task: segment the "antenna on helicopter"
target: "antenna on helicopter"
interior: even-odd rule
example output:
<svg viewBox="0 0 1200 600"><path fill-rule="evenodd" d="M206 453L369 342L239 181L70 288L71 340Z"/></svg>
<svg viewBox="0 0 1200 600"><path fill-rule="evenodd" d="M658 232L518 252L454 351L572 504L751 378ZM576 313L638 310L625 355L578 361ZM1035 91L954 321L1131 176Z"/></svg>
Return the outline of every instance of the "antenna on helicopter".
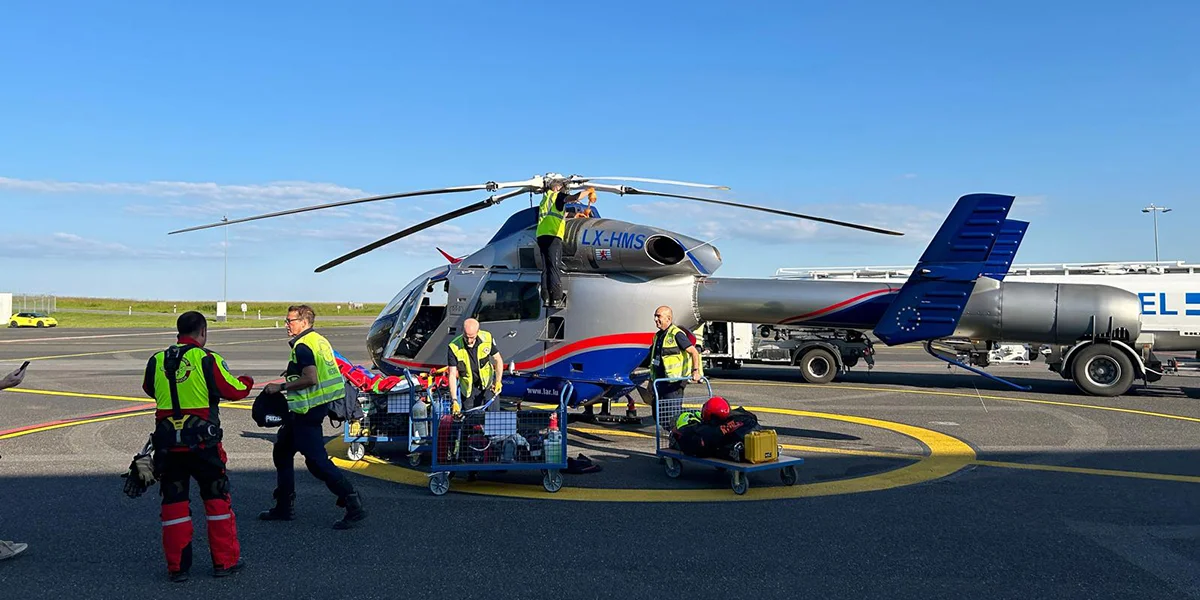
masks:
<svg viewBox="0 0 1200 600"><path fill-rule="evenodd" d="M536 175L524 181L500 182L491 181L481 184L441 188L368 197L305 207L192 227L170 232L172 234L188 232L240 223L337 207L387 200L460 192L514 190L500 194L494 194L485 199L414 225L341 256L318 267L315 271L319 273L395 241L437 225L483 209L524 193L534 194L544 192L552 181L560 181L569 189L589 188L619 195L642 195L689 200L764 212L794 218L803 219L881 234L898 236L902 233L885 229L761 206L702 197L645 190L633 186L592 183L597 180L631 181L675 185L708 189L729 190L724 186L661 179L609 176L602 177L564 176L552 174Z"/></svg>

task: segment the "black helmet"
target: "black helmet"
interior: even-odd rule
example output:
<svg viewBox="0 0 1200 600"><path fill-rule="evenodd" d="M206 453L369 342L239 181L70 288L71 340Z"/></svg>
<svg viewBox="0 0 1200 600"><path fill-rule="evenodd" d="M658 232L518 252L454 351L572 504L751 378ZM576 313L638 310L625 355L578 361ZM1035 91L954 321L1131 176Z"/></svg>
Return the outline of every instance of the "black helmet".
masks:
<svg viewBox="0 0 1200 600"><path fill-rule="evenodd" d="M290 413L285 395L278 393L268 393L264 391L257 396L252 407L252 419L261 427L277 427L283 425L289 417Z"/></svg>

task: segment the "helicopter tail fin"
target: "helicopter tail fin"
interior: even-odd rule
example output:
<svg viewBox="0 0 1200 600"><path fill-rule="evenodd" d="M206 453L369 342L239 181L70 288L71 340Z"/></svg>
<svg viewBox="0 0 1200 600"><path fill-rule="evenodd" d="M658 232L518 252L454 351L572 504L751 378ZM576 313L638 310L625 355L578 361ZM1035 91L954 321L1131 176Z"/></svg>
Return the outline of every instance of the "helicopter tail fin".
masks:
<svg viewBox="0 0 1200 600"><path fill-rule="evenodd" d="M459 263L464 259L461 258L456 258L451 255L447 253L439 247L435 247L442 256L448 260L450 264L455 265Z"/></svg>
<svg viewBox="0 0 1200 600"><path fill-rule="evenodd" d="M1023 222L1005 219L1015 197L990 194L973 194L961 197L926 249L916 267L874 329L874 333L888 345L942 338L953 334L979 277L991 269L991 260L1007 224L1013 225L1012 230L1021 229L1015 244L1002 246L1011 251L1003 265L1005 273L1025 229L1015 225ZM1005 256L1002 252L996 259L1001 260ZM1012 234L1003 239L1012 239Z"/></svg>

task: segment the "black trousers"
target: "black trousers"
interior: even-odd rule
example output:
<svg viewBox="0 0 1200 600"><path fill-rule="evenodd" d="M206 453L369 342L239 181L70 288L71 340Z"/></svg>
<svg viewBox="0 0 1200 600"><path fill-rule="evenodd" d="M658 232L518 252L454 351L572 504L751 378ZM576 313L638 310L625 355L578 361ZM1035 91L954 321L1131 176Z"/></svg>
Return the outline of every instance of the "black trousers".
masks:
<svg viewBox="0 0 1200 600"><path fill-rule="evenodd" d="M281 497L295 493L294 455L298 452L304 456L306 466L311 473L325 484L341 500L355 491L352 484L332 462L326 451L322 424L327 410L327 406L316 406L304 415L292 414L292 420L279 428L273 450L273 461L277 471L277 489Z"/></svg>
<svg viewBox="0 0 1200 600"><path fill-rule="evenodd" d="M223 448L218 446L184 452L160 451L162 468L160 493L163 504L189 501L189 479L196 479L202 500L228 499L229 483L225 468L225 454Z"/></svg>
<svg viewBox="0 0 1200 600"><path fill-rule="evenodd" d="M555 236L544 235L538 237L537 240L542 262L542 288L549 301L559 304L563 299L563 295L561 279L562 275L562 239Z"/></svg>

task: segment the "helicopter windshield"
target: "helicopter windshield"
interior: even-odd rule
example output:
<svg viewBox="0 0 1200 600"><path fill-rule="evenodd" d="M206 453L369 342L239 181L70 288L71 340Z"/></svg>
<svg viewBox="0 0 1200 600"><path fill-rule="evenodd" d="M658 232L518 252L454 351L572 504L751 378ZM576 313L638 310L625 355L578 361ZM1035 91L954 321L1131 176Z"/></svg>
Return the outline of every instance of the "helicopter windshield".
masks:
<svg viewBox="0 0 1200 600"><path fill-rule="evenodd" d="M449 282L443 277L426 278L422 285L415 287L401 303L396 327L386 355L396 357L414 359L445 317Z"/></svg>

